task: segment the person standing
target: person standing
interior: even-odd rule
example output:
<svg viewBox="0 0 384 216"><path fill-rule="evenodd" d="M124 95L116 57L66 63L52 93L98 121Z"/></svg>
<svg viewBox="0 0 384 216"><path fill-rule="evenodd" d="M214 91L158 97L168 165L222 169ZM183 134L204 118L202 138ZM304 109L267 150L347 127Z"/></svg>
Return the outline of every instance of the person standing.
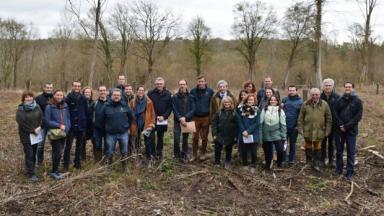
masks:
<svg viewBox="0 0 384 216"><path fill-rule="evenodd" d="M115 151L116 143L119 142L120 154L121 158L122 170L123 173L128 173L128 163L127 159L129 138L128 131L133 121L133 114L131 110L125 102L121 100L121 89L116 88L112 91L112 95L111 99L105 106L102 113L104 124L105 122L106 142L106 147L105 153L106 157L106 161L108 165L112 164L113 160L113 156Z"/></svg>
<svg viewBox="0 0 384 216"><path fill-rule="evenodd" d="M64 100L64 92L61 90L54 90L53 97L49 104L46 108L44 115L45 125L48 131L52 129L59 129L65 132L66 136L55 139L51 139L52 153L52 168L51 177L56 180L59 180L64 178L60 173L58 169L59 167L63 146L64 148L65 141L71 127L70 114L68 106Z"/></svg>
<svg viewBox="0 0 384 216"><path fill-rule="evenodd" d="M238 122L239 126L238 136L239 144L239 151L243 166L246 167L249 165L248 158L249 153L251 157L251 165L254 169L256 167L257 151L257 146L260 141L260 114L259 110L257 106L257 100L255 94L249 94L239 108L238 118L239 118Z"/></svg>
<svg viewBox="0 0 384 216"><path fill-rule="evenodd" d="M262 89L261 87L257 93L257 101L260 103L263 102L264 97L265 99L266 90L267 88L271 88L273 90L273 94L280 100L280 94L277 88L274 88L272 84L273 84L272 79L270 76L266 76L264 79L264 85ZM262 109L265 107L261 107L259 103L259 107L261 109Z"/></svg>
<svg viewBox="0 0 384 216"><path fill-rule="evenodd" d="M35 100L36 100L36 102L39 106L43 113L44 115L45 109L46 107L53 96L53 84L50 82L46 82L44 85L43 89L43 93L37 96ZM44 160L44 149L47 132L46 128L43 125L42 131L43 129L43 141L37 144L37 163L39 166L42 165L42 164Z"/></svg>
<svg viewBox="0 0 384 216"><path fill-rule="evenodd" d="M255 94L257 93L255 84L250 80L246 81L243 84L243 91L244 89L247 93L248 94Z"/></svg>
<svg viewBox="0 0 384 216"><path fill-rule="evenodd" d="M323 81L323 91L320 97L323 100L327 102L330 108L332 115L333 123L331 132L327 138L326 136L322 142L321 148L322 152L322 162L325 167L327 155L327 149L328 151L328 166L331 167L335 167L334 161L335 145L335 141L336 139L340 139L337 133L336 132L337 128L337 124L335 120L335 113L334 109L335 103L339 100L340 96L336 93L334 91L334 82L332 79L328 78Z"/></svg>
<svg viewBox="0 0 384 216"><path fill-rule="evenodd" d="M297 123L298 118L300 111L303 102L301 98L297 93L297 87L294 85L289 85L288 88L288 96L282 99L282 106L284 110L286 116L287 136L288 141L287 144L289 144L289 149L288 164L292 166L296 157L296 141L298 136ZM287 149L285 149L283 153L283 161L287 160L286 159L286 155Z"/></svg>
<svg viewBox="0 0 384 216"><path fill-rule="evenodd" d="M214 141L215 147L215 158L214 165L221 165L221 152L224 147L226 154L225 161L224 165L225 169L230 169L230 163L232 156L232 148L237 139L238 133L238 118L237 113L235 109L235 105L231 97L227 96L223 96L219 109L215 114L213 118L212 125L212 136Z"/></svg>
<svg viewBox="0 0 384 216"><path fill-rule="evenodd" d="M81 168L81 161L80 161L83 148L82 147L86 128L87 116L88 109L87 100L84 95L81 94L81 83L78 81L74 81L72 84L72 90L65 99L66 104L68 104L69 111L70 113L71 127L67 135L67 137L64 152L64 170L68 171L70 160L70 156L73 139L76 138L76 144L75 153L74 166L77 170Z"/></svg>
<svg viewBox="0 0 384 216"><path fill-rule="evenodd" d="M134 114L134 121L130 130L131 134L135 137L136 143L136 147L137 155L141 154L141 147L140 149L141 143L141 133L144 137L145 150L147 161L147 166L150 171L153 167L153 153L155 149L153 148L155 124L156 120L156 116L153 102L149 98L145 96L145 90L144 86L139 86L137 89L137 93L135 99L131 101L130 107L131 107Z"/></svg>
<svg viewBox="0 0 384 216"><path fill-rule="evenodd" d="M126 78L125 75L120 74L119 76L118 74L117 85L109 90L109 94L108 96L110 100L112 98L112 94L113 92L116 88L120 90L121 92L121 98L122 102L127 102L126 99L126 97L124 97L125 93Z"/></svg>
<svg viewBox="0 0 384 216"><path fill-rule="evenodd" d="M105 154L107 149L106 142L106 138L104 120L103 111L104 113L104 108L107 102L107 90L106 86L101 85L103 86L99 86L98 91L98 98L94 103L93 107L92 108L92 112L93 136L93 149L94 159L96 163L102 159L103 151L103 146L104 148L104 152Z"/></svg>
<svg viewBox="0 0 384 216"><path fill-rule="evenodd" d="M172 111L172 100L171 102L172 97L171 92L166 89L165 85L165 81L162 77L158 77L155 81L155 88L147 93L148 98L153 102L154 109L156 114L156 130L157 140L155 149L152 153L161 161L163 157L164 135L167 130L168 126L168 119Z"/></svg>
<svg viewBox="0 0 384 216"><path fill-rule="evenodd" d="M25 159L25 163L27 174L31 180L31 181L36 182L38 179L34 171L35 167L37 147L37 143L31 144L30 134L39 135L42 131L43 121L44 123L43 113L40 108L35 101L33 92L29 91L25 91L22 94L21 101L22 103L18 107L16 115L16 121L18 124L18 129L20 141L23 146Z"/></svg>
<svg viewBox="0 0 384 216"><path fill-rule="evenodd" d="M200 150L200 161L205 161L206 146L207 148L209 130L210 124L210 105L212 97L214 93L212 89L207 86L205 76L201 75L197 79L197 86L190 91L191 95L193 95L195 102L195 107L196 107L194 115L192 119L195 123L196 131L193 135L192 151L193 155L192 156L191 161L195 161L197 158L197 152L199 144L199 136L202 140L202 144Z"/></svg>
<svg viewBox="0 0 384 216"><path fill-rule="evenodd" d="M220 106L222 99L226 96L230 97L235 105L236 107L236 99L232 93L228 90L228 82L224 80L220 80L217 84L218 91L215 95L214 93L212 100L211 98L210 111L210 118L212 121L217 111L218 112L220 110Z"/></svg>
<svg viewBox="0 0 384 216"><path fill-rule="evenodd" d="M87 110L86 125L85 136L83 140L82 151L81 158L82 160L86 160L86 146L87 140L91 140L93 144L94 140L93 139L93 112L92 112L94 105L93 95L92 88L90 87L86 87L82 90L82 94L85 96L87 103Z"/></svg>
<svg viewBox="0 0 384 216"><path fill-rule="evenodd" d="M125 101L127 101L128 105L130 101L134 99L134 97L133 86L131 84L127 84L128 85L125 85L124 89L124 93Z"/></svg>
<svg viewBox="0 0 384 216"><path fill-rule="evenodd" d="M181 160L184 162L188 162L188 141L189 133L181 133L181 125L186 125L186 123L191 121L195 110L195 105L193 96L188 92L188 86L186 80L180 80L178 84L179 84L179 90L172 98L172 104L174 116L174 132L173 130L174 138L174 144L173 148L174 154L174 158ZM182 136L182 149L180 153L180 136Z"/></svg>
<svg viewBox="0 0 384 216"><path fill-rule="evenodd" d="M274 95L269 98L265 107L261 112L260 121L261 134L263 143L263 147L265 156L265 163L266 169L271 169L273 156L273 149L275 149L277 154L277 167L282 167L283 157L283 146L286 139L287 134L286 125L286 118L284 110L281 109L279 99Z"/></svg>
<svg viewBox="0 0 384 216"><path fill-rule="evenodd" d="M330 109L328 105L324 100L320 99L320 90L317 88L312 88L310 91L310 99L305 102L302 106L300 112L297 126L299 133L303 135L305 142L305 147L306 159L307 163L312 163L312 165L316 170L320 171L321 157L321 144L322 140L330 134L332 127L332 115Z"/></svg>
<svg viewBox="0 0 384 216"><path fill-rule="evenodd" d="M341 140L336 140L336 174L341 175L343 171L343 158L344 144L346 144L347 156L347 171L346 175L348 180L352 180L354 174L355 154L356 139L358 134L358 122L362 119L363 111L363 104L360 98L355 94L354 89L354 84L350 82L346 82L344 85L344 93L342 97L336 102L334 106L335 112L335 119L337 126L337 132Z"/></svg>
<svg viewBox="0 0 384 216"><path fill-rule="evenodd" d="M258 106L260 110L264 109L268 101L271 97L271 96L275 95L274 90L272 88L268 87L267 86L264 90L265 92L262 98L261 97L261 101L258 101Z"/></svg>

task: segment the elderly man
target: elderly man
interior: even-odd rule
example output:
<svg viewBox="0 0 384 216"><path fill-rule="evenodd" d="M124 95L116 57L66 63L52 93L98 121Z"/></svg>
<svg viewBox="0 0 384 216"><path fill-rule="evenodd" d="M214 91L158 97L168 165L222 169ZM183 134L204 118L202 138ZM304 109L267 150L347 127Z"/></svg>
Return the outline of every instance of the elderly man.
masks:
<svg viewBox="0 0 384 216"><path fill-rule="evenodd" d="M272 78L270 76L266 76L264 79L264 88L260 88L257 93L257 100L259 104L259 108L265 108L260 106L261 103L265 97L265 90L266 88L270 88L272 89L275 96L280 100L280 94L277 88L273 88L272 83L273 85Z"/></svg>
<svg viewBox="0 0 384 216"><path fill-rule="evenodd" d="M222 99L226 96L230 97L234 103L235 108L236 106L236 99L232 93L228 90L228 82L224 80L220 80L217 84L218 91L213 97L211 100L210 109L210 118L212 121L215 114L216 114L219 109L220 105Z"/></svg>
<svg viewBox="0 0 384 216"><path fill-rule="evenodd" d="M127 162L128 146L129 137L128 134L128 130L133 120L133 114L131 110L126 103L121 100L121 89L115 88L112 92L112 96L110 101L106 104L103 110L102 114L105 125L106 139L107 148L105 152L108 164L112 164L113 159L113 155L115 151L116 142L119 142L120 151L122 162L122 172L127 174L128 170Z"/></svg>
<svg viewBox="0 0 384 216"><path fill-rule="evenodd" d="M321 144L322 140L330 134L332 127L332 115L330 109L328 105L324 100L320 99L320 90L317 88L312 88L310 91L310 99L305 102L302 106L299 114L298 123L297 127L299 132L303 135L305 142L305 148L307 164L311 162L314 169L320 171L321 157Z"/></svg>
<svg viewBox="0 0 384 216"><path fill-rule="evenodd" d="M321 157L323 165L325 165L325 163L327 155L327 148L328 150L328 166L330 167L334 167L334 154L335 150L334 143L335 139L339 139L339 137L336 132L336 127L337 129L335 118L335 113L334 108L336 101L341 97L336 93L334 91L334 82L332 79L328 78L323 81L323 91L321 94L320 98L328 103L329 106L332 114L333 123L331 132L328 137L324 138L321 145L322 157ZM327 142L328 144L328 149L327 146Z"/></svg>
<svg viewBox="0 0 384 216"><path fill-rule="evenodd" d="M347 175L348 180L352 180L354 172L355 154L356 138L358 134L358 123L362 118L363 110L363 106L362 102L357 95L353 92L354 84L350 82L346 82L344 85L344 93L342 97L337 101L334 107L335 111L335 119L337 127L337 133L340 137L340 140L336 140L336 174L341 176L343 169L343 155L344 145L346 142L347 156Z"/></svg>

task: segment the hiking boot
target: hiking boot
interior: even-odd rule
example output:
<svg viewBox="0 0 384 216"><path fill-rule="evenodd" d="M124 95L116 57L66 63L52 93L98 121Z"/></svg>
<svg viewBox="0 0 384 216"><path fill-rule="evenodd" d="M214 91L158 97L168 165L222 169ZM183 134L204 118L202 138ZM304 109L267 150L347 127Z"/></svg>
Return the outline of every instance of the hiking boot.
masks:
<svg viewBox="0 0 384 216"><path fill-rule="evenodd" d="M60 180L64 178L59 172L54 172L49 175L55 180Z"/></svg>

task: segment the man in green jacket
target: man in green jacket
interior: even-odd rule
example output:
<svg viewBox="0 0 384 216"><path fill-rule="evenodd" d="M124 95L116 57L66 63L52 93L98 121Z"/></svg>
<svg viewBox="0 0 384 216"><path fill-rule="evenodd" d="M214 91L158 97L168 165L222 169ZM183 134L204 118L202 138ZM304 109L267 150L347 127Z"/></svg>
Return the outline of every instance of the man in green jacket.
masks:
<svg viewBox="0 0 384 216"><path fill-rule="evenodd" d="M312 88L310 91L310 99L305 102L301 108L298 120L298 124L297 126L298 130L303 136L305 140L305 146L306 158L307 162L313 162L312 165L316 170L320 171L321 157L321 141L330 134L332 127L332 115L328 104L324 100L320 99L320 90L317 88Z"/></svg>

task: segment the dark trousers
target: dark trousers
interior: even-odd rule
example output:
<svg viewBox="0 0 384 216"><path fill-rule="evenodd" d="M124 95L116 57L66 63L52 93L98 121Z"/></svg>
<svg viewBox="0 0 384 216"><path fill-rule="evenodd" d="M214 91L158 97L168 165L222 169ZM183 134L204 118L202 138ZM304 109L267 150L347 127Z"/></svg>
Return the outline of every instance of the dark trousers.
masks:
<svg viewBox="0 0 384 216"><path fill-rule="evenodd" d="M84 131L75 130L71 128L67 135L64 152L64 166L68 166L70 162L70 156L73 139L76 138L75 158L74 162L76 166L80 165L81 154L82 152L82 148L84 136Z"/></svg>
<svg viewBox="0 0 384 216"><path fill-rule="evenodd" d="M144 136L144 140L146 156L148 160L152 160L152 156L155 155L154 140L154 131L151 131L150 135L148 136ZM164 135L164 132L163 133Z"/></svg>
<svg viewBox="0 0 384 216"><path fill-rule="evenodd" d="M152 155L159 157L162 157L163 155L164 138L165 130L157 130L156 133L157 138L156 147L155 145L154 147L155 142L150 143L154 146L151 147L154 149L152 151ZM153 132L151 134L151 136L153 136L152 134ZM151 138L153 139L155 137ZM144 140L145 142L145 137Z"/></svg>
<svg viewBox="0 0 384 216"><path fill-rule="evenodd" d="M292 162L295 160L296 156L296 143L298 135L298 130L294 128L287 128L287 136L289 147L289 151L288 162ZM283 161L286 161L287 149L283 151ZM283 144L284 146L284 143Z"/></svg>
<svg viewBox="0 0 384 216"><path fill-rule="evenodd" d="M277 165L280 167L282 165L283 153L283 142L280 140L276 140L278 141L264 141L263 144L263 150L264 150L266 166L269 167L270 167L272 159L273 159L273 147L274 147L277 153Z"/></svg>
<svg viewBox="0 0 384 216"><path fill-rule="evenodd" d="M104 151L106 151L106 134L104 130L96 128L94 128L93 131L93 149L98 151L102 151L104 147Z"/></svg>
<svg viewBox="0 0 384 216"><path fill-rule="evenodd" d="M188 133L184 133L182 134L181 131L180 122L176 122L175 120L174 125L174 129L173 133L174 137L174 144L173 148L174 152L174 157L177 158L182 158L186 159L188 155L188 139L189 135ZM182 150L180 153L180 138L182 136Z"/></svg>
<svg viewBox="0 0 384 216"><path fill-rule="evenodd" d="M232 144L223 145L223 144L217 141L215 141L215 164L220 164L221 158L221 152L224 146L225 150L225 154L226 152L225 158L225 162L228 163L231 161L232 155Z"/></svg>
<svg viewBox="0 0 384 216"><path fill-rule="evenodd" d="M342 174L343 170L343 157L344 145L346 142L347 158L347 176L353 176L354 172L355 154L356 139L356 135L351 135L347 133L339 133L340 140L336 140L336 170L338 174Z"/></svg>
<svg viewBox="0 0 384 216"><path fill-rule="evenodd" d="M245 143L241 141L239 143L240 156L242 160L242 164L243 166L247 166L249 164L248 161L248 154L250 154L251 158L251 164L254 165L255 165L257 157L257 143Z"/></svg>
<svg viewBox="0 0 384 216"><path fill-rule="evenodd" d="M48 130L45 128L42 129L44 134L43 135L43 141L37 144L37 160L39 164L43 163L44 159L44 150L46 138Z"/></svg>
<svg viewBox="0 0 384 216"><path fill-rule="evenodd" d="M327 149L328 151L328 158L329 164L332 164L334 160L335 147L335 143L336 139L340 139L339 135L333 130L328 137L325 137L322 142L321 147L321 155L322 155L321 159L324 164L327 157Z"/></svg>
<svg viewBox="0 0 384 216"><path fill-rule="evenodd" d="M65 142L65 137L64 139L54 140L51 141L52 151L52 173L58 172L58 170L61 158L62 150L64 146Z"/></svg>
<svg viewBox="0 0 384 216"><path fill-rule="evenodd" d="M25 164L27 173L30 177L35 174L34 169L36 160L36 156L37 148L38 144L31 145L30 143L23 143L23 146L25 158Z"/></svg>

